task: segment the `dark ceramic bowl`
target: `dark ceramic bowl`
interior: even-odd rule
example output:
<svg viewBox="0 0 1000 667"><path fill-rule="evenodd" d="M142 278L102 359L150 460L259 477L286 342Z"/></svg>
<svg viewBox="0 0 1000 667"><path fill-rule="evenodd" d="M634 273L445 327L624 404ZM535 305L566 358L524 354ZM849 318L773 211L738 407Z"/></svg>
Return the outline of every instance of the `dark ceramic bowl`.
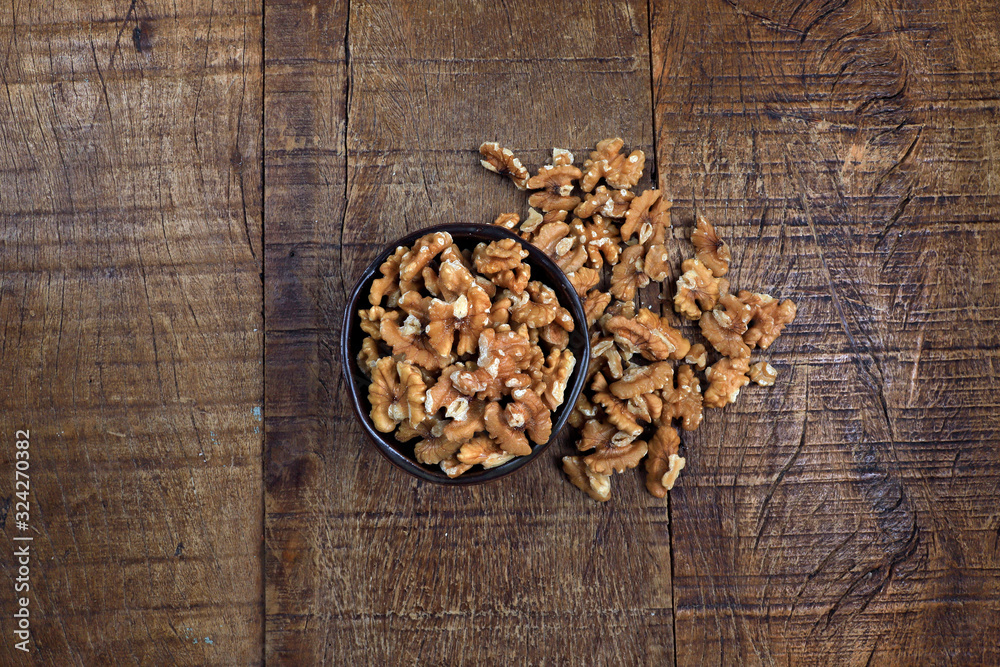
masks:
<svg viewBox="0 0 1000 667"><path fill-rule="evenodd" d="M582 388L590 356L587 328L583 307L569 280L553 261L532 245L506 229L494 225L461 223L439 225L414 232L391 243L369 264L354 286L344 314L340 344L342 365L349 394L356 415L369 437L383 455L402 470L427 481L455 485L483 483L510 474L531 462L543 452L565 424ZM419 237L439 231L449 232L459 247L472 249L479 243L508 238L516 239L529 253L526 262L530 265L533 279L540 280L554 290L561 304L570 311L575 323L568 347L576 357L576 365L567 385L564 403L554 412L552 435L547 443L535 446L529 455L515 458L506 464L487 470L477 467L455 478L450 478L436 466L425 466L413 457L413 441L401 444L389 433L382 433L376 430L369 415L368 388L370 382L358 367L357 358L365 335L360 327L359 310L370 307L367 297L374 279L381 276L378 268L400 246L411 246Z"/></svg>

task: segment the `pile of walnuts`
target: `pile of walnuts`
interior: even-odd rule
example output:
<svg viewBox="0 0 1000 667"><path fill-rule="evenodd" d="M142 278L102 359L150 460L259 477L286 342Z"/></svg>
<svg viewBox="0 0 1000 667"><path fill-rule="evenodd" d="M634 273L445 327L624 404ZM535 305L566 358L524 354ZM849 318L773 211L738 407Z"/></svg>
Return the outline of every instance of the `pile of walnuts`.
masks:
<svg viewBox="0 0 1000 667"><path fill-rule="evenodd" d="M437 465L452 478L478 465L491 469L532 451L531 443L547 443L552 431L552 412L563 403L566 386L577 361L566 345L575 326L571 314L559 304L553 289L532 278L525 248L514 239L504 239L463 251L446 231L421 236L411 248L400 247L379 267L382 277L374 280L369 294L370 308L359 310L360 324L366 335L356 361L371 381L368 394L374 427L404 443L415 439L414 458L426 465Z"/></svg>
<svg viewBox="0 0 1000 667"><path fill-rule="evenodd" d="M703 407L720 408L735 401L741 388L751 381L763 386L773 385L778 373L764 361L749 365L753 347L767 348L795 316L797 307L790 301L779 302L769 295L742 291L733 296L725 276L730 266L731 253L709 222L700 216L691 238L696 257L683 261L674 299L674 308L683 318L698 323L703 338L720 357L708 366L709 352L704 343L693 343L664 317L635 305L636 291L654 281L664 281L670 273L666 240L671 204L659 190L632 191L642 176L645 157L641 149L625 154L622 138L603 139L579 169L571 152L553 148L552 161L532 176L510 150L492 142L480 146L483 167L511 178L518 188L532 190L526 220L513 213L502 214L494 221L536 245L562 268L585 304L592 353L585 386L568 421L580 432L576 447L582 454L563 457L563 467L571 482L597 501L609 500L611 474L634 468L645 458L646 487L653 496L662 497L672 488L685 464L675 423L688 432L700 426ZM697 372L704 371L705 393Z"/></svg>

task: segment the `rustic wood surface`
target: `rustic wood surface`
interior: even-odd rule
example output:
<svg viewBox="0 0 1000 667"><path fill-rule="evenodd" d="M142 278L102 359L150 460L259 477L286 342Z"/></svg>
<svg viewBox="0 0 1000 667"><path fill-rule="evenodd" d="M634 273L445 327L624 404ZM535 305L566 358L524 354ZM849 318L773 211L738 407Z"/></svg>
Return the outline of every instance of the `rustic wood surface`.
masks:
<svg viewBox="0 0 1000 667"><path fill-rule="evenodd" d="M160 2L135 3L10 3L0 10L0 462L0 519L8 537L0 554L0 663L69 665L254 663L262 657L262 470L261 93L261 6L244 1ZM16 571L10 536L34 535L30 577L31 655L14 650L13 621ZM30 429L30 532L15 528L14 442L16 429Z"/></svg>
<svg viewBox="0 0 1000 667"><path fill-rule="evenodd" d="M5 619L0 664L94 664L1000 664L1000 380L1000 274L993 257L1000 252L1000 10L992 2L771 2L744 0L557 3L212 1L42 5L16 0L0 12L0 515L9 543L0 558L2 617L14 609L14 432L32 429L32 656L16 651ZM564 442L513 478L472 489L445 489L412 480L383 460L365 440L348 407L337 346L342 307L357 275L383 243L412 229L447 221L487 221L502 210L524 210L525 195L479 167L475 149L482 140L499 139L536 166L556 144L582 155L596 140L615 133L646 152L649 177L674 199L674 259L680 262L695 213L712 218L734 247L734 285L796 299L800 317L764 356L781 372L774 388L751 387L685 439L688 466L668 501L647 495L639 472L617 476L611 503L598 506L565 482L556 462Z"/></svg>

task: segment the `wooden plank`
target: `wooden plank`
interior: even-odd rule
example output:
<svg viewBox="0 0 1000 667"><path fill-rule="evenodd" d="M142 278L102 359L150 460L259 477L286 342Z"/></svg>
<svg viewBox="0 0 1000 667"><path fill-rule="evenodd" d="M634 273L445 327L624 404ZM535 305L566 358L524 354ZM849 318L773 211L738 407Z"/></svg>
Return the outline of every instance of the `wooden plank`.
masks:
<svg viewBox="0 0 1000 667"><path fill-rule="evenodd" d="M736 287L764 290L799 302L799 318L764 356L780 370L774 389L749 388L735 406L709 414L700 430L687 438L688 466L671 499L678 664L997 664L1000 660L1000 512L1000 427L996 406L1000 305L994 287L1000 277L994 258L1000 248L1000 130L996 122L996 94L1000 80L1000 16L992 3L689 3L660 0L652 8L653 91L660 176L687 228L696 210L713 219L734 247Z"/></svg>
<svg viewBox="0 0 1000 667"><path fill-rule="evenodd" d="M260 7L248 1L163 2L11 4L0 12L0 258L0 490L5 535L0 604L7 619L0 663L61 665L255 663L262 652L261 511L261 379ZM30 576L31 657L15 649L11 634L16 568L10 554L17 534L33 536ZM30 532L17 529L13 496L16 429L30 429Z"/></svg>
<svg viewBox="0 0 1000 667"><path fill-rule="evenodd" d="M476 149L483 140L501 140L537 167L555 144L579 153L605 136L619 134L651 155L647 4L632 1L621 5L397 3L355 2L315 15L309 6L268 3L266 11L266 209L267 229L266 481L267 656L280 664L365 661L380 664L543 664L546 657L583 664L660 664L673 661L667 505L646 495L640 475L623 477L609 506L598 506L563 480L555 450L510 479L474 489L441 488L412 480L385 462L364 439L349 410L336 350L337 318L355 278L383 243L410 230L446 221L490 221L502 210L526 211L526 196L479 166Z"/></svg>

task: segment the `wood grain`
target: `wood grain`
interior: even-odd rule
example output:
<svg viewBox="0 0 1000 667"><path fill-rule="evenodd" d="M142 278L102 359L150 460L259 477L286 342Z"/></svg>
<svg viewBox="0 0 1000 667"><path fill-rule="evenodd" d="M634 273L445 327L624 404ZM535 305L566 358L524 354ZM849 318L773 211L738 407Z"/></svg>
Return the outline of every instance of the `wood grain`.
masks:
<svg viewBox="0 0 1000 667"><path fill-rule="evenodd" d="M734 285L791 297L799 303L799 319L765 355L781 374L774 390L748 389L735 407L709 414L700 430L687 439L688 466L671 499L678 664L997 664L999 635L1000 431L996 408L999 303L993 287L1000 276L993 259L1000 248L1000 136L996 116L1000 34L996 6L985 3L932 4L903 2L693 3L658 1L652 9L655 119L661 182L672 194L682 221L703 212L732 240L735 262Z"/></svg>
<svg viewBox="0 0 1000 667"><path fill-rule="evenodd" d="M0 516L8 538L0 558L0 605L5 619L0 663L60 665L252 663L261 659L261 376L260 6L246 1L150 2L8 3L0 12L0 436ZM11 555L15 530L13 500L14 429L31 429L31 656L14 650L11 631L15 569Z"/></svg>
<svg viewBox="0 0 1000 667"><path fill-rule="evenodd" d="M572 7L553 2L517 7L495 4L352 2L346 11L314 15L308 5L277 5L266 8L267 264L283 277L267 282L267 656L277 664L363 661L374 664L548 664L546 660L584 664L656 664L673 661L667 506L646 496L639 477L623 480L613 503L599 508L563 480L554 451L512 478L475 489L440 488L410 479L380 458L355 425L342 384L335 340L346 293L380 245L410 230L446 221L489 221L502 210L525 210L525 195L479 166L475 150L483 140L501 140L537 167L555 144L580 152L608 133L623 132L630 143L651 150L647 17L645 3ZM272 236L272 222L290 227Z"/></svg>

